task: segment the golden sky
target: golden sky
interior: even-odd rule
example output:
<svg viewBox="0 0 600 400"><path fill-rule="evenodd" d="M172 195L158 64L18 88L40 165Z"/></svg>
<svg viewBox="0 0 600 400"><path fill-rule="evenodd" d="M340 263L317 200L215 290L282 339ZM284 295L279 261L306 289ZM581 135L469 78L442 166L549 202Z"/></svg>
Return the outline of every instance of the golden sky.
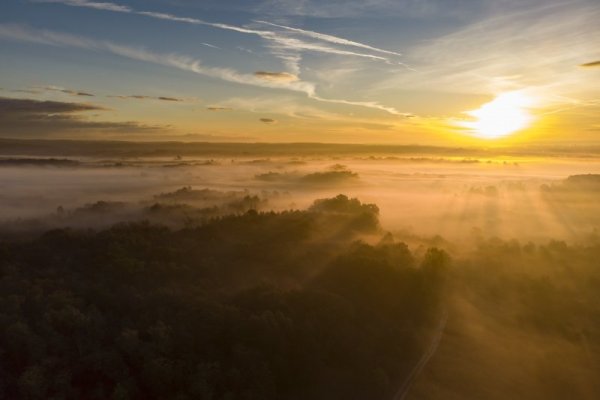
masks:
<svg viewBox="0 0 600 400"><path fill-rule="evenodd" d="M0 104L0 137L153 140L176 140L460 144L497 144L532 142L599 142L600 4L593 0L558 2L537 0L515 1L406 0L332 1L324 5L312 0L205 1L201 2L152 0L111 2L83 0L6 0L0 6Z"/></svg>

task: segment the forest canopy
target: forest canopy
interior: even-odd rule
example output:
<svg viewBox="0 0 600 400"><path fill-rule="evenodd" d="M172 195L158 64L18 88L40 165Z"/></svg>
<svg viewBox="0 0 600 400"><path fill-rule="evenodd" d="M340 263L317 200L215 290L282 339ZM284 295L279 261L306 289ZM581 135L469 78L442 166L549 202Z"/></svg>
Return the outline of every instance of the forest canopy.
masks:
<svg viewBox="0 0 600 400"><path fill-rule="evenodd" d="M170 228L146 222L121 223L105 229L53 229L27 239L0 242L0 340L0 398L47 399L332 399L390 398L427 344L422 335L436 322L443 283L450 259L440 250L432 249L422 258L412 253L407 246L388 237L377 245L358 240L365 235L382 236L377 206L343 196L318 200L306 211L266 212L249 211L213 218L193 227ZM183 189L175 193L160 195L159 199L216 195Z"/></svg>

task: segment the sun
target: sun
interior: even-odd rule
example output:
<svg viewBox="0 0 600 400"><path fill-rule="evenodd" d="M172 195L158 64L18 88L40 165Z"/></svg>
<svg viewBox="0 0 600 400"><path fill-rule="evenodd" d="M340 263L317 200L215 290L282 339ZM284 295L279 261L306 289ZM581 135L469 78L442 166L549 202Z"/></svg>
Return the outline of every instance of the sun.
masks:
<svg viewBox="0 0 600 400"><path fill-rule="evenodd" d="M502 93L489 103L484 104L478 109L464 112L473 118L473 120L459 122L460 126L468 129L475 136L486 139L497 139L505 137L529 126L535 118L529 111L534 99L520 91Z"/></svg>

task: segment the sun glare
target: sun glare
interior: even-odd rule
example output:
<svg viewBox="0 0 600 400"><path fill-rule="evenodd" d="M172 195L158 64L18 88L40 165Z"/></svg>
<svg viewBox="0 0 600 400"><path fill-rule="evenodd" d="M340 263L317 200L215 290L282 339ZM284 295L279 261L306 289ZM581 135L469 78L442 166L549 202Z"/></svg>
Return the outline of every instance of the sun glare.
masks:
<svg viewBox="0 0 600 400"><path fill-rule="evenodd" d="M478 109L465 112L468 115L474 118L474 120L460 122L460 126L468 128L475 136L486 139L496 139L505 137L530 125L533 120L533 115L530 114L529 109L533 102L531 97L519 91L502 93L489 103L484 104Z"/></svg>

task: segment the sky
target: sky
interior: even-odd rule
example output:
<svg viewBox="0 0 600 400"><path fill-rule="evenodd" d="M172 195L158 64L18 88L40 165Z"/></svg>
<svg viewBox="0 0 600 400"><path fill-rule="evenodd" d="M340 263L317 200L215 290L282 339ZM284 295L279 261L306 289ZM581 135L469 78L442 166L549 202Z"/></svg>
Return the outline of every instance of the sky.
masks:
<svg viewBox="0 0 600 400"><path fill-rule="evenodd" d="M550 0L267 0L124 0L112 2L96 0L1 0L0 11L0 136L9 138L216 141L429 144L590 143L600 143L600 3L596 0L576 0L557 2Z"/></svg>

